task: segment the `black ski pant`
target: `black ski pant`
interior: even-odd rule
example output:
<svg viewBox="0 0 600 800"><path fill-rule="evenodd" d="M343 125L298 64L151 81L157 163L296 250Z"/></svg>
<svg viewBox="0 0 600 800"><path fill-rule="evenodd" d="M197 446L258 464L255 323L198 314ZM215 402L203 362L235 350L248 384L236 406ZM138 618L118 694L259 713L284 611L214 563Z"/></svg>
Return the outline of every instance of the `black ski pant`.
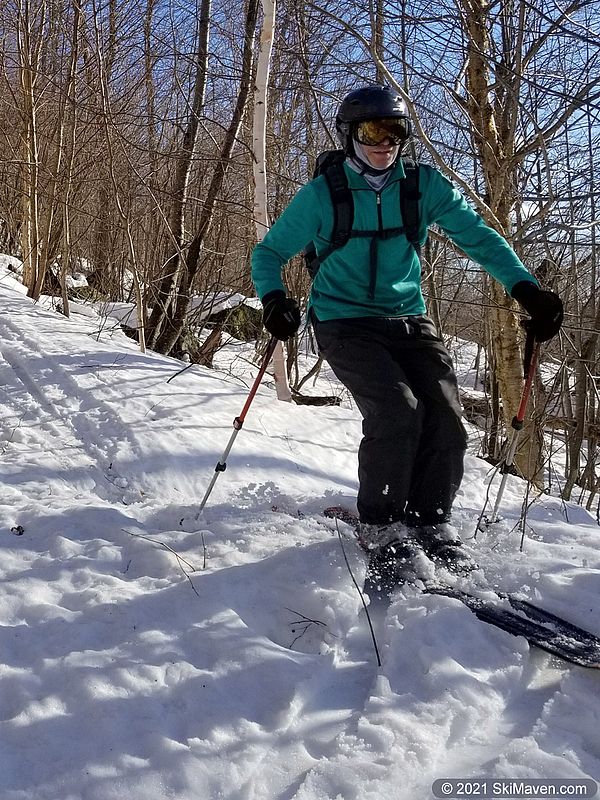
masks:
<svg viewBox="0 0 600 800"><path fill-rule="evenodd" d="M463 462L467 439L461 419L462 412L452 360L428 317L372 318L339 319L321 322L313 316L313 324L320 351L337 377L351 393L363 417L363 437L359 450L359 478L358 509L361 521L374 524L402 521L410 525L429 525L447 521L463 475Z"/></svg>

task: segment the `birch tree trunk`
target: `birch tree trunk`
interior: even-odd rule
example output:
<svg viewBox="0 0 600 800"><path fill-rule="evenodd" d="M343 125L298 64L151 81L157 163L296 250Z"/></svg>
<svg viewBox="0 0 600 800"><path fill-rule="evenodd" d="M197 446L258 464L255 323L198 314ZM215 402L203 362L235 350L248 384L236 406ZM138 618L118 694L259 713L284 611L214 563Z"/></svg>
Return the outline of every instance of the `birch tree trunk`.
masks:
<svg viewBox="0 0 600 800"><path fill-rule="evenodd" d="M276 10L276 0L262 0L263 14L263 21L260 39L260 48L258 57L254 90L253 139L253 172L255 188L254 213L257 241L260 242L269 228L266 165L266 135L267 103L269 79ZM273 355L274 375L278 400L289 402L292 398L287 379L282 343L278 342Z"/></svg>
<svg viewBox="0 0 600 800"><path fill-rule="evenodd" d="M489 221L503 236L510 237L510 215L515 199L516 170L519 162L515 158L515 133L519 107L520 71L517 66L522 56L522 38L525 25L525 6L519 5L520 28L516 42L507 26L504 31L502 61L496 64L495 87L492 92L491 51L488 29L490 22L490 9L485 0L460 0L466 36L466 106L472 126L474 143L479 156L485 184L486 200L494 219ZM497 282L490 281L490 293L492 308L490 315L490 339L502 406L502 416L507 430L519 406L523 382L523 375L518 318L513 312L517 307ZM515 457L515 465L521 474L539 484L541 479L543 434L531 421L534 415L530 414L520 440L521 446Z"/></svg>

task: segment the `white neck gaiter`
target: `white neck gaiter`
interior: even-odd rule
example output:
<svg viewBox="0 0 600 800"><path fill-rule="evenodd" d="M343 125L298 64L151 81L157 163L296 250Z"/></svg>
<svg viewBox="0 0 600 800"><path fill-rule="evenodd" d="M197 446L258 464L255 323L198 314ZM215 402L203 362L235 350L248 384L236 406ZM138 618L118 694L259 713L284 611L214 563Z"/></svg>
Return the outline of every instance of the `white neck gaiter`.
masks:
<svg viewBox="0 0 600 800"><path fill-rule="evenodd" d="M395 162L389 167L384 170L376 170L370 163L363 146L355 139L353 139L353 145L355 157L348 156L347 160L348 164L354 171L363 176L372 189L376 191L381 191L386 184L395 166Z"/></svg>

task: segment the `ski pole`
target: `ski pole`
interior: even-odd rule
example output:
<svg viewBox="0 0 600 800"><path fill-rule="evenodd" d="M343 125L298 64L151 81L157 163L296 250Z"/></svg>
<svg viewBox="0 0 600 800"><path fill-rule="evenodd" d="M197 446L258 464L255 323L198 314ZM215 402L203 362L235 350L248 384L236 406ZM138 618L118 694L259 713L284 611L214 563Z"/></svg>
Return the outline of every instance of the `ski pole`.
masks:
<svg viewBox="0 0 600 800"><path fill-rule="evenodd" d="M278 341L275 337L272 337L268 344L266 352L256 377L240 414L234 419L233 424L234 429L220 460L216 464L213 476L199 507L198 511L195 518L198 519L211 493L220 473L226 470L228 456L232 448L236 438L244 423L246 415L257 391L273 354Z"/></svg>
<svg viewBox="0 0 600 800"><path fill-rule="evenodd" d="M498 512L504 492L509 473L513 465L520 433L523 427L525 415L530 395L540 350L540 344L531 333L528 333L525 350L525 381L518 410L511 423L512 435L507 454L500 468L502 474L502 478L496 498L491 518L485 518L486 525L499 521Z"/></svg>

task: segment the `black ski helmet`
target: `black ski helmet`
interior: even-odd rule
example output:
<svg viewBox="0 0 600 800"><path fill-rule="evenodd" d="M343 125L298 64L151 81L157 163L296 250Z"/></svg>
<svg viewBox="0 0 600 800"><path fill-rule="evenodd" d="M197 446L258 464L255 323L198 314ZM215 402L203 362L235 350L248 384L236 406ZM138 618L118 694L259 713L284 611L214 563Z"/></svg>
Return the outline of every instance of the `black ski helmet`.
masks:
<svg viewBox="0 0 600 800"><path fill-rule="evenodd" d="M356 123L367 120L387 118L402 118L406 120L408 130L410 133L410 120L406 104L400 95L388 86L372 85L353 90L345 96L339 107L336 119L336 130L341 146L347 155L353 155L352 137L353 127Z"/></svg>

